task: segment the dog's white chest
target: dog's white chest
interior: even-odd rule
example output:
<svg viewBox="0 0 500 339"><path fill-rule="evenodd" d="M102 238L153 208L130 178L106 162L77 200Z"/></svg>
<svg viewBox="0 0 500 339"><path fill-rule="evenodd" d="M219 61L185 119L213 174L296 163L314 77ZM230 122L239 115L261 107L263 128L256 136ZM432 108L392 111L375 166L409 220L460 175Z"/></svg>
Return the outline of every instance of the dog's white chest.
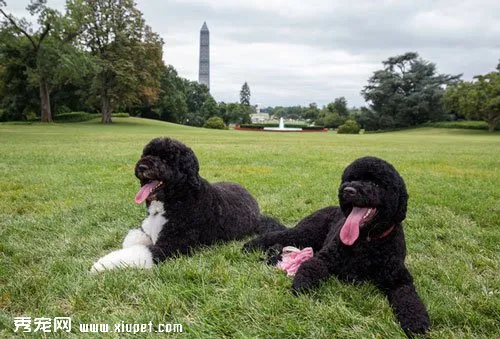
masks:
<svg viewBox="0 0 500 339"><path fill-rule="evenodd" d="M144 232L149 236L154 244L155 244L158 238L159 234L163 228L163 227L168 220L163 216L164 211L163 204L158 201L153 201L150 205L148 210L149 214L143 221L141 227Z"/></svg>

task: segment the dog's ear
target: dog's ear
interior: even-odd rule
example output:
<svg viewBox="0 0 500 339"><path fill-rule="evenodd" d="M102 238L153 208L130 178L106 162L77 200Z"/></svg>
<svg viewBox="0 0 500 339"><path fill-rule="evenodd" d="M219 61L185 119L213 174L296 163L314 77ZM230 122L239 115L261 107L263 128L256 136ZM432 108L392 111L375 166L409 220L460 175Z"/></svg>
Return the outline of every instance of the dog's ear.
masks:
<svg viewBox="0 0 500 339"><path fill-rule="evenodd" d="M409 197L406 188L404 181L399 175L397 175L399 180L397 181L399 182L398 189L399 193L398 200L398 206L397 208L395 217L398 222L402 222L406 217L408 198Z"/></svg>
<svg viewBox="0 0 500 339"><path fill-rule="evenodd" d="M391 195L391 199L388 200L387 205L391 206L390 210L393 214L392 218L394 222L400 223L406 218L408 198L408 194L404 180L397 171L391 164L387 163L386 173L384 177L385 185L387 191Z"/></svg>
<svg viewBox="0 0 500 339"><path fill-rule="evenodd" d="M199 168L199 164L196 156L192 150L188 147L185 147L180 154L179 164L181 167L181 171L187 178L187 182L190 186L197 189L200 185Z"/></svg>

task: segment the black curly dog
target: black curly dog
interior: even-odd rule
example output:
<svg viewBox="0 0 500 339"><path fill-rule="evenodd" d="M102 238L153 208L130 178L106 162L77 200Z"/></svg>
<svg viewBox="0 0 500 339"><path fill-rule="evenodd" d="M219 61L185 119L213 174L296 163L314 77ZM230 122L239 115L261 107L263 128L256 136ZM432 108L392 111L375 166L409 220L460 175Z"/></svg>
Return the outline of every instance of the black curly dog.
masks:
<svg viewBox="0 0 500 339"><path fill-rule="evenodd" d="M146 202L148 213L140 228L130 230L123 242L123 249L112 252L98 260L90 271L95 272L122 266L148 268L176 254L186 254L196 247L243 238L256 233L260 234L286 228L271 218L261 215L256 201L246 189L235 183L219 183L211 184L200 176L198 160L191 149L178 141L167 138L156 138L148 143L135 167L135 175L140 180L141 188L135 198L136 204Z"/></svg>
<svg viewBox="0 0 500 339"><path fill-rule="evenodd" d="M290 245L302 248L311 246L315 252L314 257L301 265L294 278L292 288L295 292L307 290L316 285L321 280L333 274L344 281L371 281L385 294L402 328L408 336L425 333L429 330L430 322L426 309L416 292L411 275L405 266L406 247L402 224L406 216L408 196L404 181L392 165L383 160L373 157L364 157L355 161L345 169L338 192L340 207L334 206L324 208L308 216L299 222L295 228L273 232L260 236L244 245L245 250L255 249L268 250Z"/></svg>

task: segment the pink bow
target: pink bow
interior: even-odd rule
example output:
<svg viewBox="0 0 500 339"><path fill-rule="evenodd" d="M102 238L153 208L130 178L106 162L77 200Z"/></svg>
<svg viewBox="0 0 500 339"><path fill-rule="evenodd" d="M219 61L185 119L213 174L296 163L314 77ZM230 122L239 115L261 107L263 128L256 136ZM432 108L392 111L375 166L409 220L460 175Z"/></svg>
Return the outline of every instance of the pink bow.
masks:
<svg viewBox="0 0 500 339"><path fill-rule="evenodd" d="M300 266L303 262L308 260L313 257L313 250L310 246L301 250L292 246L288 246L283 248L282 253L282 260L278 262L277 267L282 270L287 272L287 276L294 276Z"/></svg>

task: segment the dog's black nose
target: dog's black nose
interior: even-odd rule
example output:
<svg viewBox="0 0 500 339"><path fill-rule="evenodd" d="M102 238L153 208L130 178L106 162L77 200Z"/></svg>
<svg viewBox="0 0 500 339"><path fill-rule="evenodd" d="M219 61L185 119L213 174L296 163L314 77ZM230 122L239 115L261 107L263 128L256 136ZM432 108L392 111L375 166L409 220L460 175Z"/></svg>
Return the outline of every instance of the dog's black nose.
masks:
<svg viewBox="0 0 500 339"><path fill-rule="evenodd" d="M144 171L148 170L148 166L144 164L139 164L141 165L137 165L139 166L137 167L139 171Z"/></svg>
<svg viewBox="0 0 500 339"><path fill-rule="evenodd" d="M355 188L351 187L348 186L343 189L344 194L347 196L352 196L356 195L357 191Z"/></svg>

